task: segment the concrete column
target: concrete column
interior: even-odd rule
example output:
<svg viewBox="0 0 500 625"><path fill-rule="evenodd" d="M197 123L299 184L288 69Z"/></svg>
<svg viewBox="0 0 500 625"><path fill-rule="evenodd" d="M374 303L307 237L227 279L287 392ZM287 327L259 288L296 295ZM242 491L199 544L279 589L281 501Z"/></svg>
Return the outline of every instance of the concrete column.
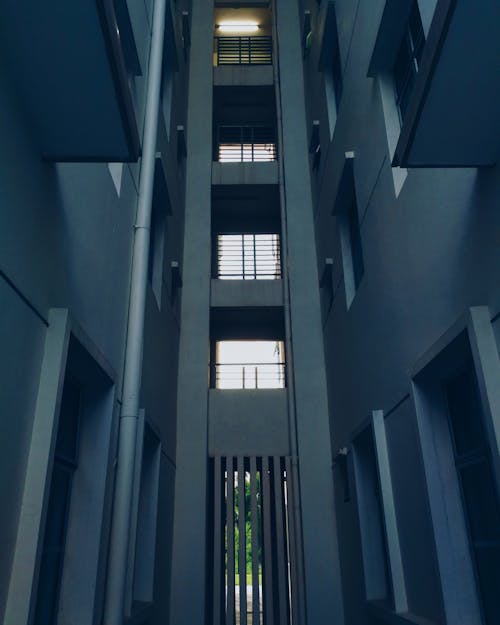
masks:
<svg viewBox="0 0 500 625"><path fill-rule="evenodd" d="M307 623L314 625L318 623L343 623L343 609L334 502L329 420L316 256L312 198L310 185L303 78L300 69L302 65L301 36L298 3L291 7L290 0L275 0L279 69L282 110L284 177L286 205L291 325L295 389L295 399L302 512L302 520Z"/></svg>
<svg viewBox="0 0 500 625"><path fill-rule="evenodd" d="M187 129L186 202L181 329L179 353L176 477L171 588L171 623L177 625L205 625L206 552L207 440L207 426L211 237L212 99L213 91L212 76L213 0L193 0L192 11L188 114Z"/></svg>

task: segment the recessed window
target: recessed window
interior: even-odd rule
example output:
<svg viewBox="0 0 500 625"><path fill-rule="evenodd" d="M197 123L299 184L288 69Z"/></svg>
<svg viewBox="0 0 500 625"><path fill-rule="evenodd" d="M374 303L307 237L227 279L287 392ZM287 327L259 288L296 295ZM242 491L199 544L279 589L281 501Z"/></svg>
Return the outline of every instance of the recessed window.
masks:
<svg viewBox="0 0 500 625"><path fill-rule="evenodd" d="M398 109L401 123L403 122L407 111L411 95L419 69L422 55L425 43L425 36L417 1L414 0L407 27L404 34L395 62L393 72L396 97L396 102Z"/></svg>
<svg viewBox="0 0 500 625"><path fill-rule="evenodd" d="M59 604L59 599L68 523L69 510L71 501L73 477L78 466L79 434L81 403L81 388L70 376L66 375L63 390L52 474L50 486L46 523L42 549L37 598L34 620L35 625L43 625L56 622Z"/></svg>
<svg viewBox="0 0 500 625"><path fill-rule="evenodd" d="M353 189L353 194L346 210L340 217L340 229L343 260L344 278L346 293L346 299L348 308L352 302L364 275L364 263L362 243L357 203L355 194Z"/></svg>
<svg viewBox="0 0 500 625"><path fill-rule="evenodd" d="M217 238L217 278L228 280L272 280L281 278L280 247L279 234L219 234Z"/></svg>
<svg viewBox="0 0 500 625"><path fill-rule="evenodd" d="M215 387L219 389L277 389L285 387L285 369L284 346L283 341L259 340L228 340L216 342Z"/></svg>
<svg viewBox="0 0 500 625"><path fill-rule="evenodd" d="M500 506L497 493L489 448L484 429L484 420L472 358L462 370L446 380L444 384L449 425L452 437L454 461L459 483L471 552L475 566L477 581L482 600L485 623L491 625L500 622L500 606L498 600L498 590L493 580L500 580Z"/></svg>
<svg viewBox="0 0 500 625"><path fill-rule="evenodd" d="M341 59L340 53L336 15L333 2L329 4L327 17L329 28L325 35L330 40L328 48L329 52L329 62L325 63L324 77L325 85L325 92L328 114L330 133L332 139L334 131L343 90L343 83Z"/></svg>
<svg viewBox="0 0 500 625"><path fill-rule="evenodd" d="M418 360L424 365L414 372L413 389L418 429L439 569L442 578L446 577L448 583L441 588L443 603L450 622L458 622L465 613L468 622L495 625L500 622L500 607L497 581L500 577L500 496L496 460L498 456L495 423L498 413L494 399L500 376L500 363L489 308L475 306L457 323L466 327L458 334L454 325Z"/></svg>
<svg viewBox="0 0 500 625"><path fill-rule="evenodd" d="M360 228L357 205L355 201L353 200L347 215L349 231L349 236L351 247L352 265L355 288L357 289L364 274L364 264L362 246Z"/></svg>
<svg viewBox="0 0 500 625"><path fill-rule="evenodd" d="M135 541L134 564L132 574L132 613L142 606L153 601L154 569L158 506L158 495L161 447L160 442L156 434L146 422L142 433L142 440L137 443L142 446L142 455L140 471L138 478L139 485L137 507L137 518L135 528Z"/></svg>
<svg viewBox="0 0 500 625"><path fill-rule="evenodd" d="M364 569L366 598L370 600L384 601L389 604L392 600L392 590L383 506L380 488L380 482L377 467L377 458L374 437L372 428L368 426L356 439L353 446L356 487Z"/></svg>
<svg viewBox="0 0 500 625"><path fill-rule="evenodd" d="M364 275L364 261L357 199L355 186L354 167L355 158L353 152L346 152L344 164L338 185L337 192L332 213L337 215L342 257L343 273L347 308L349 308L352 302Z"/></svg>
<svg viewBox="0 0 500 625"><path fill-rule="evenodd" d="M174 70L170 63L164 61L161 89L161 102L167 137L171 137L171 135L173 104L173 100L175 76Z"/></svg>
<svg viewBox="0 0 500 625"><path fill-rule="evenodd" d="M163 271L166 227L166 218L163 212L153 205L151 218L150 241L150 245L148 265L148 280L152 288L158 307L161 308L161 303L163 279Z"/></svg>

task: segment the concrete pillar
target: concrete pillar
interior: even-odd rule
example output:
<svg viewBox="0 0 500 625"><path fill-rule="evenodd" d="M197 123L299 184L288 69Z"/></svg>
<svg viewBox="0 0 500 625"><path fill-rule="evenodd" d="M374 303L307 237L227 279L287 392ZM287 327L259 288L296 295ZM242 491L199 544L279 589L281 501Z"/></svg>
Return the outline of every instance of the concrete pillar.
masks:
<svg viewBox="0 0 500 625"><path fill-rule="evenodd" d="M343 623L343 608L334 502L329 420L317 267L316 261L313 207L310 182L303 78L300 70L302 66L301 35L298 2L292 9L290 0L275 0L278 41L278 51L282 114L284 177L286 206L290 301L298 449L302 511L302 520L307 623L314 625L318 623Z"/></svg>
<svg viewBox="0 0 500 625"><path fill-rule="evenodd" d="M211 239L212 100L213 93L212 64L213 34L213 0L193 0L192 10L189 91L187 127L186 204L181 327L179 354L176 477L171 589L171 623L177 625L205 625L206 554L207 438L207 425Z"/></svg>

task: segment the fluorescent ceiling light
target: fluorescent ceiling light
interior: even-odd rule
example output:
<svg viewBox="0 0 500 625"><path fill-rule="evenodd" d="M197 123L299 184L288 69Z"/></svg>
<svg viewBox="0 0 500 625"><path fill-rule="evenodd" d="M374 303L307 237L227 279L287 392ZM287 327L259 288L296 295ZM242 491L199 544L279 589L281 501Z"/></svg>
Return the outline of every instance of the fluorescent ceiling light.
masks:
<svg viewBox="0 0 500 625"><path fill-rule="evenodd" d="M236 32L240 33L244 32L245 33L255 32L259 30L259 25L255 22L249 22L247 21L243 22L229 21L227 22L223 22L218 25L218 28L220 32L232 33Z"/></svg>

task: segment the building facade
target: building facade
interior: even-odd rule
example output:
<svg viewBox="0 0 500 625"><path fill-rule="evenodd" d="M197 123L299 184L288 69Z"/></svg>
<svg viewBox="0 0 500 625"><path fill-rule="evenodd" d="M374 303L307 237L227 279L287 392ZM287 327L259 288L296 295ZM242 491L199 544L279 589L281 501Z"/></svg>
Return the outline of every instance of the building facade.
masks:
<svg viewBox="0 0 500 625"><path fill-rule="evenodd" d="M500 235L498 154L500 133L499 6L495 0L109 0L23 7L8 0L0 24L0 117L3 127L0 176L0 370L0 621L8 625L341 625L494 625L499 622L500 536Z"/></svg>

